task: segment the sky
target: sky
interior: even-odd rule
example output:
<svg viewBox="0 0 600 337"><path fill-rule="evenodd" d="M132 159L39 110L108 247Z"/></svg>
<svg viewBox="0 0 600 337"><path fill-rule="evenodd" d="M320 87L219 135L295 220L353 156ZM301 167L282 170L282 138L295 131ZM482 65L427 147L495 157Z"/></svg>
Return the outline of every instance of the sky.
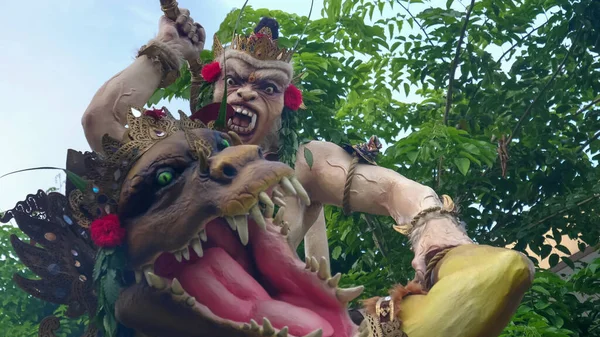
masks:
<svg viewBox="0 0 600 337"><path fill-rule="evenodd" d="M90 150L81 128L81 118L94 94L104 82L133 62L137 50L155 36L158 30L158 20L162 14L158 0L64 0L60 1L32 0L25 5L17 1L2 1L2 12L15 15L4 15L0 23L2 53L0 53L0 115L0 175L20 169L44 166L65 167L67 148L82 151ZM0 212L10 209L28 194L52 187L59 187L60 182L56 178L60 171L33 171L0 178ZM224 0L208 1L178 0L180 7L189 9L193 18L205 27L208 40L205 46L212 47L212 36L228 12L243 5L243 0ZM281 1L265 0L252 0L248 3L255 8L266 8L308 15L310 0ZM160 102L172 111L189 111L186 101ZM316 0L312 18L319 18L323 1Z"/></svg>

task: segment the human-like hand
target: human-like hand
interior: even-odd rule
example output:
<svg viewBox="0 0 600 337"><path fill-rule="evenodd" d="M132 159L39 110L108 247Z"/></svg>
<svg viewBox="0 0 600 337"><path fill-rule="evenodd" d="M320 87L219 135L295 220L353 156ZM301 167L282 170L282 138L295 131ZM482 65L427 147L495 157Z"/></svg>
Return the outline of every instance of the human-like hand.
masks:
<svg viewBox="0 0 600 337"><path fill-rule="evenodd" d="M437 253L447 248L455 247L460 245L473 244L473 241L468 237L464 228L453 219L449 217L437 217L429 220L419 226L411 236L412 246L415 255L412 261L412 265L415 270L415 280L425 287L426 283L425 277L428 263Z"/></svg>
<svg viewBox="0 0 600 337"><path fill-rule="evenodd" d="M198 59L200 54L204 47L206 36L204 28L190 17L190 11L186 9L180 8L180 14L174 22L165 16L162 16L159 23L159 31L156 39L168 45L178 51L185 59L189 61Z"/></svg>

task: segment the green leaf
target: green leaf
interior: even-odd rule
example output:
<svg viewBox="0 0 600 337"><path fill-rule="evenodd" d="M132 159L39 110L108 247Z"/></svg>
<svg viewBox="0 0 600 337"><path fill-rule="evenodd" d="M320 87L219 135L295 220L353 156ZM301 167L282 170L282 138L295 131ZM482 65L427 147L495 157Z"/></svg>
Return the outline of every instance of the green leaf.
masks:
<svg viewBox="0 0 600 337"><path fill-rule="evenodd" d="M150 107L159 103L161 99L165 96L165 89L161 88L158 88L148 100L147 104L146 102L147 107Z"/></svg>
<svg viewBox="0 0 600 337"><path fill-rule="evenodd" d="M332 258L335 260L337 260L340 256L342 252L342 248L339 246L337 246L333 249L332 254Z"/></svg>
<svg viewBox="0 0 600 337"><path fill-rule="evenodd" d="M564 253L568 255L569 257L571 254L571 253L568 248L562 245L556 245L555 248Z"/></svg>
<svg viewBox="0 0 600 337"><path fill-rule="evenodd" d="M557 265L559 260L559 256L555 253L554 253L550 255L549 260L550 267L553 267Z"/></svg>
<svg viewBox="0 0 600 337"><path fill-rule="evenodd" d="M407 96L409 95L410 91L410 87L408 83L404 83L404 89Z"/></svg>
<svg viewBox="0 0 600 337"><path fill-rule="evenodd" d="M413 151L406 154L411 163L415 163L419 153L418 151Z"/></svg>
<svg viewBox="0 0 600 337"><path fill-rule="evenodd" d="M574 270L575 269L575 265L573 261L570 258L563 256L562 255L561 259L564 263L572 269Z"/></svg>
<svg viewBox="0 0 600 337"><path fill-rule="evenodd" d="M547 296L551 296L551 294L544 288L538 285L534 285L533 287L532 285L532 289Z"/></svg>
<svg viewBox="0 0 600 337"><path fill-rule="evenodd" d="M104 316L103 323L105 331L108 335L108 337L116 337L117 329L117 323L113 315L109 314L108 314Z"/></svg>
<svg viewBox="0 0 600 337"><path fill-rule="evenodd" d="M105 296L107 301L109 305L114 305L118 298L120 291L121 287L117 278L117 274L115 269L108 269L106 275L102 280L102 284Z"/></svg>
<svg viewBox="0 0 600 337"><path fill-rule="evenodd" d="M310 169L312 169L313 163L313 155L311 151L306 147L304 147L304 157L306 162Z"/></svg>
<svg viewBox="0 0 600 337"><path fill-rule="evenodd" d="M219 108L219 112L217 120L215 122L215 128L221 129L225 128L226 124L227 101L227 94L223 94L221 104ZM228 87L227 80L224 80L224 87L223 92L226 93L228 92L227 85ZM225 64L224 67L223 65L224 69L223 71L225 72Z"/></svg>
<svg viewBox="0 0 600 337"><path fill-rule="evenodd" d="M466 176L469 170L470 166L470 160L466 158L455 158L454 161L455 164L461 173Z"/></svg>
<svg viewBox="0 0 600 337"><path fill-rule="evenodd" d="M93 278L94 282L98 281L102 275L103 270L102 270L105 265L106 261L106 257L105 253L103 249L99 249L96 256L96 259L93 271Z"/></svg>
<svg viewBox="0 0 600 337"><path fill-rule="evenodd" d="M206 64L212 62L214 59L214 55L212 51L207 49L204 49L200 54L200 58L202 62Z"/></svg>
<svg viewBox="0 0 600 337"><path fill-rule="evenodd" d="M544 258L548 257L552 250L552 247L549 245L543 245L541 248L541 254L540 254L542 259L546 259Z"/></svg>

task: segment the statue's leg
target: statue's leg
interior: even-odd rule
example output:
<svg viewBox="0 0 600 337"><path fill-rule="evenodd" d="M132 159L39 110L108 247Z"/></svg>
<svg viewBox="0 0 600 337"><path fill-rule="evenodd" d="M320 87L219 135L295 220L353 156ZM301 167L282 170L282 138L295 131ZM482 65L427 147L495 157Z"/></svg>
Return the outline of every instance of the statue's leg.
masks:
<svg viewBox="0 0 600 337"><path fill-rule="evenodd" d="M304 244L305 256L313 256L317 258L318 261L320 257L325 257L329 265L329 250L324 213L323 207L321 207L315 222L310 228L306 234L304 240Z"/></svg>

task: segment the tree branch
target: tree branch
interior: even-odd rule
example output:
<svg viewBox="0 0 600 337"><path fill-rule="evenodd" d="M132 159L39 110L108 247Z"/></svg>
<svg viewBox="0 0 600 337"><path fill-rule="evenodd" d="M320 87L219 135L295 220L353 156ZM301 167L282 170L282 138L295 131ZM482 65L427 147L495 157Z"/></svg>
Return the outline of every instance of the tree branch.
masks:
<svg viewBox="0 0 600 337"><path fill-rule="evenodd" d="M548 19L547 21L541 24L522 37L518 42L516 42L503 53L500 57L497 62L501 62L502 59L509 53L518 46L527 38L542 27L546 25L549 21Z"/></svg>
<svg viewBox="0 0 600 337"><path fill-rule="evenodd" d="M600 138L600 131L599 131L590 139L585 143L578 149L577 153L579 153L585 150L586 147L587 149L587 146L591 144L591 143L599 138Z"/></svg>
<svg viewBox="0 0 600 337"><path fill-rule="evenodd" d="M561 210L543 218L542 219L530 224L522 228L524 229L529 229L538 225L554 217L564 213L570 210L583 205L592 201L596 199L600 198L600 194L595 194L590 197L583 200L576 204L576 205L562 209ZM499 225L496 225L490 232L490 233L494 233L498 230L503 227Z"/></svg>
<svg viewBox="0 0 600 337"><path fill-rule="evenodd" d="M530 31L530 32L523 36L516 42L509 47L499 58L496 62L497 65L501 65L500 64L505 56L509 54L512 50L521 45L525 40L527 38L533 34L535 32L548 23L548 21L546 21ZM481 88L482 84L483 84L483 80L481 80L478 84L476 89L471 96L467 110L468 111L469 111L472 105L473 99L477 94Z"/></svg>
<svg viewBox="0 0 600 337"><path fill-rule="evenodd" d="M546 221L547 220L556 216L564 213L572 209L583 205L600 197L600 194L594 194L594 195L580 202L573 206L565 208L542 219L526 226L522 229L529 229L538 225Z"/></svg>
<svg viewBox="0 0 600 337"><path fill-rule="evenodd" d="M528 107L523 115L522 115L517 124L513 129L506 143L509 145L521 126L524 120L528 117L531 112L533 107L539 99L545 92L561 71L574 48L575 48L577 38L575 38L572 44L564 58L558 68L542 89L538 94L533 101Z"/></svg>
<svg viewBox="0 0 600 337"><path fill-rule="evenodd" d="M434 46L427 32L417 19L410 11L409 9L400 2L400 0L396 0L396 1L411 17L425 35L430 45Z"/></svg>
<svg viewBox="0 0 600 337"><path fill-rule="evenodd" d="M577 115L582 113L586 111L598 103L600 103L600 98L598 98L576 112L574 115Z"/></svg>
<svg viewBox="0 0 600 337"><path fill-rule="evenodd" d="M461 29L460 37L457 44L455 56L451 66L450 73L449 83L446 102L446 106L444 116L444 124L447 125L448 121L448 117L452 102L452 95L454 79L455 74L459 59L460 58L461 48L472 11L474 7L475 0L471 0L471 3L467 11L464 23Z"/></svg>

